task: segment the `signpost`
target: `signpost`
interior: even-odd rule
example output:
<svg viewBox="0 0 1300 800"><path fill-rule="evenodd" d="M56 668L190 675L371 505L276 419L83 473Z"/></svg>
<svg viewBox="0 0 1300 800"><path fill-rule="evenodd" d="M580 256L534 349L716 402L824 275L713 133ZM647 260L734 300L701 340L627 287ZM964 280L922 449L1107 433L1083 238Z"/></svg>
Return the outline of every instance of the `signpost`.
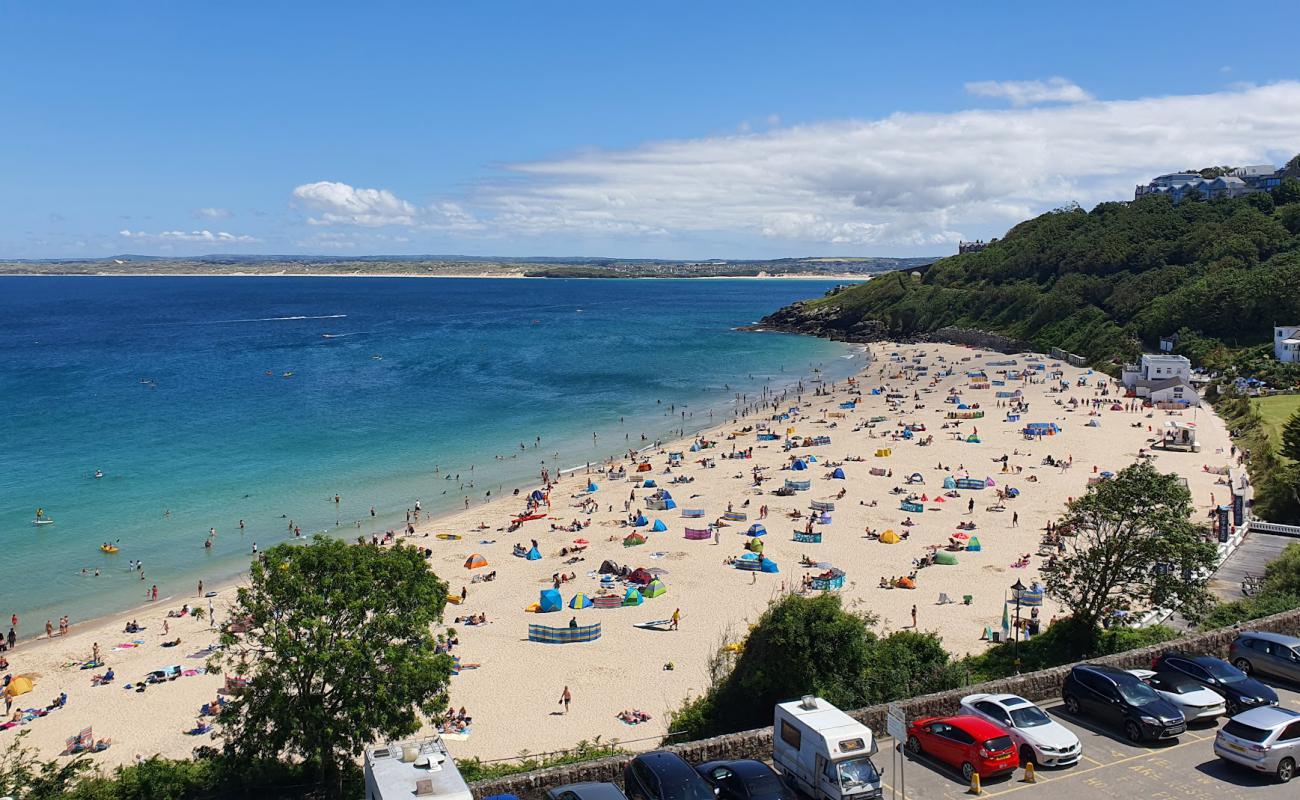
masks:
<svg viewBox="0 0 1300 800"><path fill-rule="evenodd" d="M886 724L887 732L895 741L894 751L899 755L899 776L898 787L894 791L894 796L898 798L900 790L902 800L906 800L905 778L904 773L906 758L903 748L907 740L907 727L906 712L898 705L892 703L888 706ZM893 763L893 757L891 753L891 767Z"/></svg>

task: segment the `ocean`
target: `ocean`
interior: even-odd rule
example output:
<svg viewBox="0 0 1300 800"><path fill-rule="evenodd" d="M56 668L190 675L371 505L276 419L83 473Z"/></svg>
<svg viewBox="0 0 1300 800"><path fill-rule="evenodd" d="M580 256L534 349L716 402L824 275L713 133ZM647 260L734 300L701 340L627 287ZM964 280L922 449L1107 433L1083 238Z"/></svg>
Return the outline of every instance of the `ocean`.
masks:
<svg viewBox="0 0 1300 800"><path fill-rule="evenodd" d="M734 330L796 299L819 296L834 282L808 280L625 280L235 277L0 277L0 619L21 615L20 637L38 634L46 621L68 613L74 622L141 606L146 587L158 584L160 597L193 597L199 579L211 585L246 571L252 552L291 538L290 519L307 535L319 532L352 537L401 527L415 502L434 515L534 481L543 466L567 468L600 461L685 427L688 433L725 419L738 394L783 388L821 368L826 379L840 379L861 366L859 349L812 338ZM54 524L32 525L38 507ZM114 543L120 552L101 553L102 543ZM142 560L145 581L129 566Z"/></svg>

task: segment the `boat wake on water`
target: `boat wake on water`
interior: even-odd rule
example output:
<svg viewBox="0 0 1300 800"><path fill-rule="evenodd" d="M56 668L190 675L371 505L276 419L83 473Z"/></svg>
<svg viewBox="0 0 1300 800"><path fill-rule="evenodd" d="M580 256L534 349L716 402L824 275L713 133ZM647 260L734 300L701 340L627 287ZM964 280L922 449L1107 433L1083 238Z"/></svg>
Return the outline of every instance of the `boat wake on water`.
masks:
<svg viewBox="0 0 1300 800"><path fill-rule="evenodd" d="M196 325L211 324L228 324L251 323L279 321L292 321L334 319L346 318L348 314L331 314L327 315L298 315L263 318L200 321L191 323Z"/></svg>

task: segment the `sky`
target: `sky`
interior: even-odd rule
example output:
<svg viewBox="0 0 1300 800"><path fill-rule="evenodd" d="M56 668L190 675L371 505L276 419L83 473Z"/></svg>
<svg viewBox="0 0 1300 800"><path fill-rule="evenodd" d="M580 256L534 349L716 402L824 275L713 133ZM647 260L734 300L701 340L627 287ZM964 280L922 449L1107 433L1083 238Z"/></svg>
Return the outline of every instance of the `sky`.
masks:
<svg viewBox="0 0 1300 800"><path fill-rule="evenodd" d="M1282 163L1300 150L1300 16L1292 2L811 2L275 2L0 2L0 259L222 254L587 256L683 259L939 255L955 252L958 240L997 237L1020 220L1062 205L1131 198L1134 185L1162 172L1218 164Z"/></svg>

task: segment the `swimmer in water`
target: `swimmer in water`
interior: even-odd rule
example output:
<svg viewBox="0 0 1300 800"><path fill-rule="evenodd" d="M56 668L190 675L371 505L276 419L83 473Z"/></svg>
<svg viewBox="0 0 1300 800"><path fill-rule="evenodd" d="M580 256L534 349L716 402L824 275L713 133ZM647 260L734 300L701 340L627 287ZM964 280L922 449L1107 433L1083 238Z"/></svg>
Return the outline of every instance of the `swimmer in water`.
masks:
<svg viewBox="0 0 1300 800"><path fill-rule="evenodd" d="M105 475L101 469L96 469L94 475L95 478L98 479L102 478Z"/></svg>

